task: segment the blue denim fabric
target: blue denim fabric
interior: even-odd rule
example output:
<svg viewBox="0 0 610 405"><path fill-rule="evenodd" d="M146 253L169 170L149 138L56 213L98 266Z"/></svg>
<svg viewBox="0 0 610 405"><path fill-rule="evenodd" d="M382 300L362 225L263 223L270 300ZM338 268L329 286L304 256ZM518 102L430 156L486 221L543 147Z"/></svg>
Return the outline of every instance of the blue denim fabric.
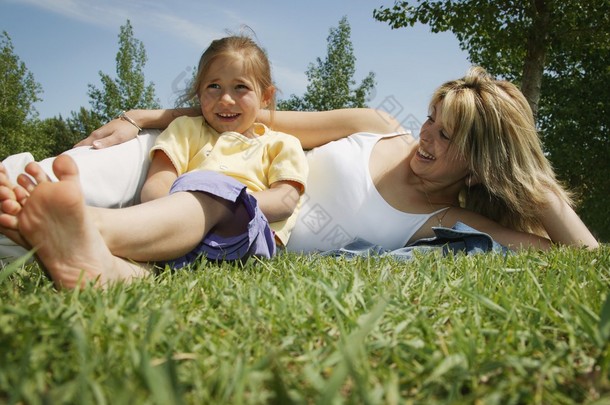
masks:
<svg viewBox="0 0 610 405"><path fill-rule="evenodd" d="M322 252L319 253L324 256L351 258L367 256L390 257L400 260L411 260L415 252L441 251L445 255L450 252L457 253L461 252L470 255L487 252L493 252L507 254L510 250L493 240L491 236L472 228L458 221L452 228L440 227L432 227L436 237L420 239L405 247L394 250L389 250L362 239L357 239L341 248Z"/></svg>

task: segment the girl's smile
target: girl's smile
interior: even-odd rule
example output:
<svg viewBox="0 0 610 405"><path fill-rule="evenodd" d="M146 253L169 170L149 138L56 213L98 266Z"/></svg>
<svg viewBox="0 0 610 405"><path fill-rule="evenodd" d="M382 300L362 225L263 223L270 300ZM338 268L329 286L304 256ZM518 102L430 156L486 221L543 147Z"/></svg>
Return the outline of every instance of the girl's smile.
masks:
<svg viewBox="0 0 610 405"><path fill-rule="evenodd" d="M240 53L219 57L211 63L209 68L202 81L199 90L199 96L202 113L207 123L219 133L228 132L237 132L249 137L253 137L252 126L261 107L268 103L269 91L262 93L246 69L243 57Z"/></svg>

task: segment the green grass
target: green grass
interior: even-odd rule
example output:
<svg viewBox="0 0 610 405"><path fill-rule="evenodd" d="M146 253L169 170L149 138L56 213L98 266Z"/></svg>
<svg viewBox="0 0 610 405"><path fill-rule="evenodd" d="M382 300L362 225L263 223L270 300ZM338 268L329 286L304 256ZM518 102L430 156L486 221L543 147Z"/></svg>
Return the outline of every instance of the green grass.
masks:
<svg viewBox="0 0 610 405"><path fill-rule="evenodd" d="M605 305L610 285L610 246L604 246L596 252L559 248L547 253L526 252L506 257L495 255L440 257L435 254L421 255L406 264L386 259L345 260L287 255L243 267L205 264L174 274L169 272L129 285L116 285L103 292L90 288L79 291L56 291L37 266L11 267L0 271L0 403L198 404L217 403L294 403L535 404L610 403L610 301Z"/></svg>

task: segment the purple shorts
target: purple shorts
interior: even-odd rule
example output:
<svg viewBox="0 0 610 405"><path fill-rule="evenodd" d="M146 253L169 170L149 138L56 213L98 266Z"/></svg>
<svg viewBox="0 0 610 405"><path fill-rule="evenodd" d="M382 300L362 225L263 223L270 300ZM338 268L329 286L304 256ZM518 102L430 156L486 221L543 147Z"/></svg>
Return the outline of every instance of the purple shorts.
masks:
<svg viewBox="0 0 610 405"><path fill-rule="evenodd" d="M216 261L235 261L239 260L244 262L251 256L270 258L275 254L276 249L275 238L266 218L258 206L256 199L246 192L246 186L229 176L211 171L195 171L184 174L177 178L170 189L170 193L183 192L203 192L244 206L249 214L250 220L247 226L247 231L242 234L228 237L222 237L211 232L207 234L196 248L180 258L165 262L173 268L177 269L194 262L201 257L205 257L209 260Z"/></svg>

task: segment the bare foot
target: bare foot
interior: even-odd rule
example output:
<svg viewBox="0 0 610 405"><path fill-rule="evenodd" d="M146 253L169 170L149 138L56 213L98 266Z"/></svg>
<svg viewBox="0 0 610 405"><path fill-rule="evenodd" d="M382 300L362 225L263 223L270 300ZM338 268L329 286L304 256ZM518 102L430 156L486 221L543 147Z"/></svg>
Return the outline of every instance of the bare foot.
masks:
<svg viewBox="0 0 610 405"><path fill-rule="evenodd" d="M33 246L37 248L36 255L43 264L58 288L72 288L81 287L91 282L98 286L103 286L113 280L128 280L149 274L145 266L126 261L111 254L93 221L88 215L80 185L77 167L69 156L60 156L53 162L53 169L60 182L42 182L33 188L30 196L17 217L20 234Z"/></svg>
<svg viewBox="0 0 610 405"><path fill-rule="evenodd" d="M24 204L30 194L20 186L16 186L10 181L3 165L0 162L0 232L19 245L29 250L31 247L28 242L22 238L18 231L18 220L17 216L21 210L23 201Z"/></svg>
<svg viewBox="0 0 610 405"><path fill-rule="evenodd" d="M9 176L8 171L2 162L0 162L0 185L2 185L12 187L12 182L9 180Z"/></svg>
<svg viewBox="0 0 610 405"><path fill-rule="evenodd" d="M18 225L18 215L22 208L26 203L31 191L39 184L46 182L50 182L51 180L39 164L35 162L31 162L24 168L27 174L20 174L17 178L17 186L11 182L5 166L0 162L0 232L19 245L29 250L31 246L22 236L19 232Z"/></svg>
<svg viewBox="0 0 610 405"><path fill-rule="evenodd" d="M50 182L52 181L47 174L37 162L29 162L25 167L25 171L28 175L24 174L20 174L17 178L17 182L22 188L24 193L28 194L32 192L35 187L40 184L46 182ZM55 169L55 165L53 165L54 171Z"/></svg>

